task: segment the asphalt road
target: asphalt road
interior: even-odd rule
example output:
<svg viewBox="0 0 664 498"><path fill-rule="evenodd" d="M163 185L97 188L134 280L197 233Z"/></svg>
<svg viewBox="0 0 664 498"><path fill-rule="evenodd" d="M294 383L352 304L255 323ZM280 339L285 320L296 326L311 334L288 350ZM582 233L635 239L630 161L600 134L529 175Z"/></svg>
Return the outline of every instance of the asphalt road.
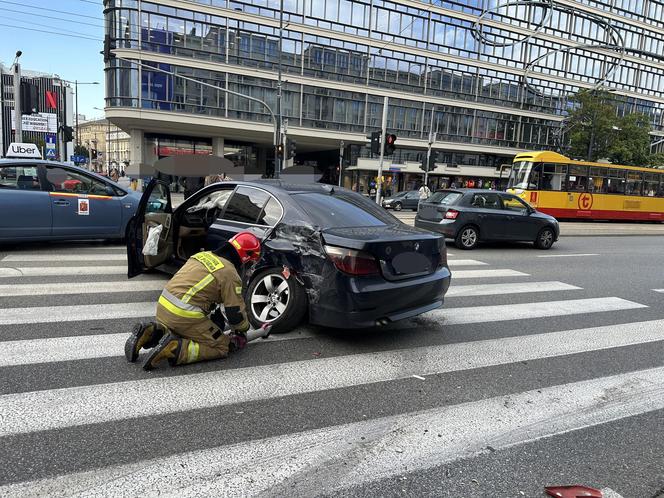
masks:
<svg viewBox="0 0 664 498"><path fill-rule="evenodd" d="M122 357L123 340L136 320L148 318L166 276L150 275L126 282L122 247L105 244L53 244L0 248L0 445L0 496L263 496L447 496L451 497L542 496L545 485L584 484L605 490L606 496L643 497L664 496L664 455L662 451L664 407L664 237L603 237L564 237L549 251L536 251L530 244L484 246L468 253L449 246L453 283L443 309L378 330L350 331L302 327L292 333L249 345L248 349L225 360L145 373Z"/></svg>

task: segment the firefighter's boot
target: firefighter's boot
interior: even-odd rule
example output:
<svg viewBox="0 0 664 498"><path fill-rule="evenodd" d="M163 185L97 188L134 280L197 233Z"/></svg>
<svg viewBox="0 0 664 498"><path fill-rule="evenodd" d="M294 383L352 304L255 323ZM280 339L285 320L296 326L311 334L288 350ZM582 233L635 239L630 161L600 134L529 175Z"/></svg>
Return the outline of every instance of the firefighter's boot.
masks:
<svg viewBox="0 0 664 498"><path fill-rule="evenodd" d="M135 363L137 360L141 349L150 349L156 346L165 333L165 328L156 322L149 322L147 323L137 323L134 327L130 335L125 344L125 356L128 362Z"/></svg>
<svg viewBox="0 0 664 498"><path fill-rule="evenodd" d="M161 339L148 355L143 365L144 370L149 371L155 368L162 361L167 360L171 366L176 366L182 346L182 339L178 336L169 332L161 338Z"/></svg>

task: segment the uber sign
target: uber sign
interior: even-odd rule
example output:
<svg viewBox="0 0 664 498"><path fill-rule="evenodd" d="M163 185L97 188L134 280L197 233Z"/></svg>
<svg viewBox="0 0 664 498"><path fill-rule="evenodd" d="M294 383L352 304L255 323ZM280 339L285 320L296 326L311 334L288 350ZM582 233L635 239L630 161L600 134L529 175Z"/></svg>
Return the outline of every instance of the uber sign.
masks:
<svg viewBox="0 0 664 498"><path fill-rule="evenodd" d="M11 143L7 151L6 158L25 158L42 159L41 153L36 145L27 143Z"/></svg>

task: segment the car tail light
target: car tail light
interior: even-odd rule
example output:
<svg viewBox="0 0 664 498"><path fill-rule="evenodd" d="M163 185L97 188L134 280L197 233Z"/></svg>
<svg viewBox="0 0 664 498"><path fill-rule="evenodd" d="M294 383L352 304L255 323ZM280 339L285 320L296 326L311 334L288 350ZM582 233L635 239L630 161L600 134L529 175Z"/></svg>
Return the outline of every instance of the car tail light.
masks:
<svg viewBox="0 0 664 498"><path fill-rule="evenodd" d="M334 264L336 268L345 273L356 276L375 275L379 273L379 269L375 258L370 254L360 251L334 246L325 246L325 251Z"/></svg>
<svg viewBox="0 0 664 498"><path fill-rule="evenodd" d="M449 209L446 213L445 215L445 219L455 220L458 216L459 215L459 211L453 209Z"/></svg>

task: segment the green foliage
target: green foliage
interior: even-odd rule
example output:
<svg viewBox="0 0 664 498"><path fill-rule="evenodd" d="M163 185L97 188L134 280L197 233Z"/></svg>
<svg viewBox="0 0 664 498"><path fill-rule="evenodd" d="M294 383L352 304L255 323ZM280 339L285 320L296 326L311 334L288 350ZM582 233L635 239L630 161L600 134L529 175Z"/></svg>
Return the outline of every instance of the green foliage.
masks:
<svg viewBox="0 0 664 498"><path fill-rule="evenodd" d="M650 164L650 142L651 120L647 115L636 113L629 114L623 117L619 117L617 111L617 103L613 95L605 91L591 91L585 90L578 93L572 100L576 108L570 112L568 119L569 134L571 143L570 156L577 158L582 158L592 161L607 158L612 162L618 164L643 166Z"/></svg>
<svg viewBox="0 0 664 498"><path fill-rule="evenodd" d="M88 149L84 146L80 145L76 145L74 149L74 155L81 156L83 156L89 158L89 153Z"/></svg>
<svg viewBox="0 0 664 498"><path fill-rule="evenodd" d="M653 154L649 156L647 165L653 167L664 169L664 152Z"/></svg>

